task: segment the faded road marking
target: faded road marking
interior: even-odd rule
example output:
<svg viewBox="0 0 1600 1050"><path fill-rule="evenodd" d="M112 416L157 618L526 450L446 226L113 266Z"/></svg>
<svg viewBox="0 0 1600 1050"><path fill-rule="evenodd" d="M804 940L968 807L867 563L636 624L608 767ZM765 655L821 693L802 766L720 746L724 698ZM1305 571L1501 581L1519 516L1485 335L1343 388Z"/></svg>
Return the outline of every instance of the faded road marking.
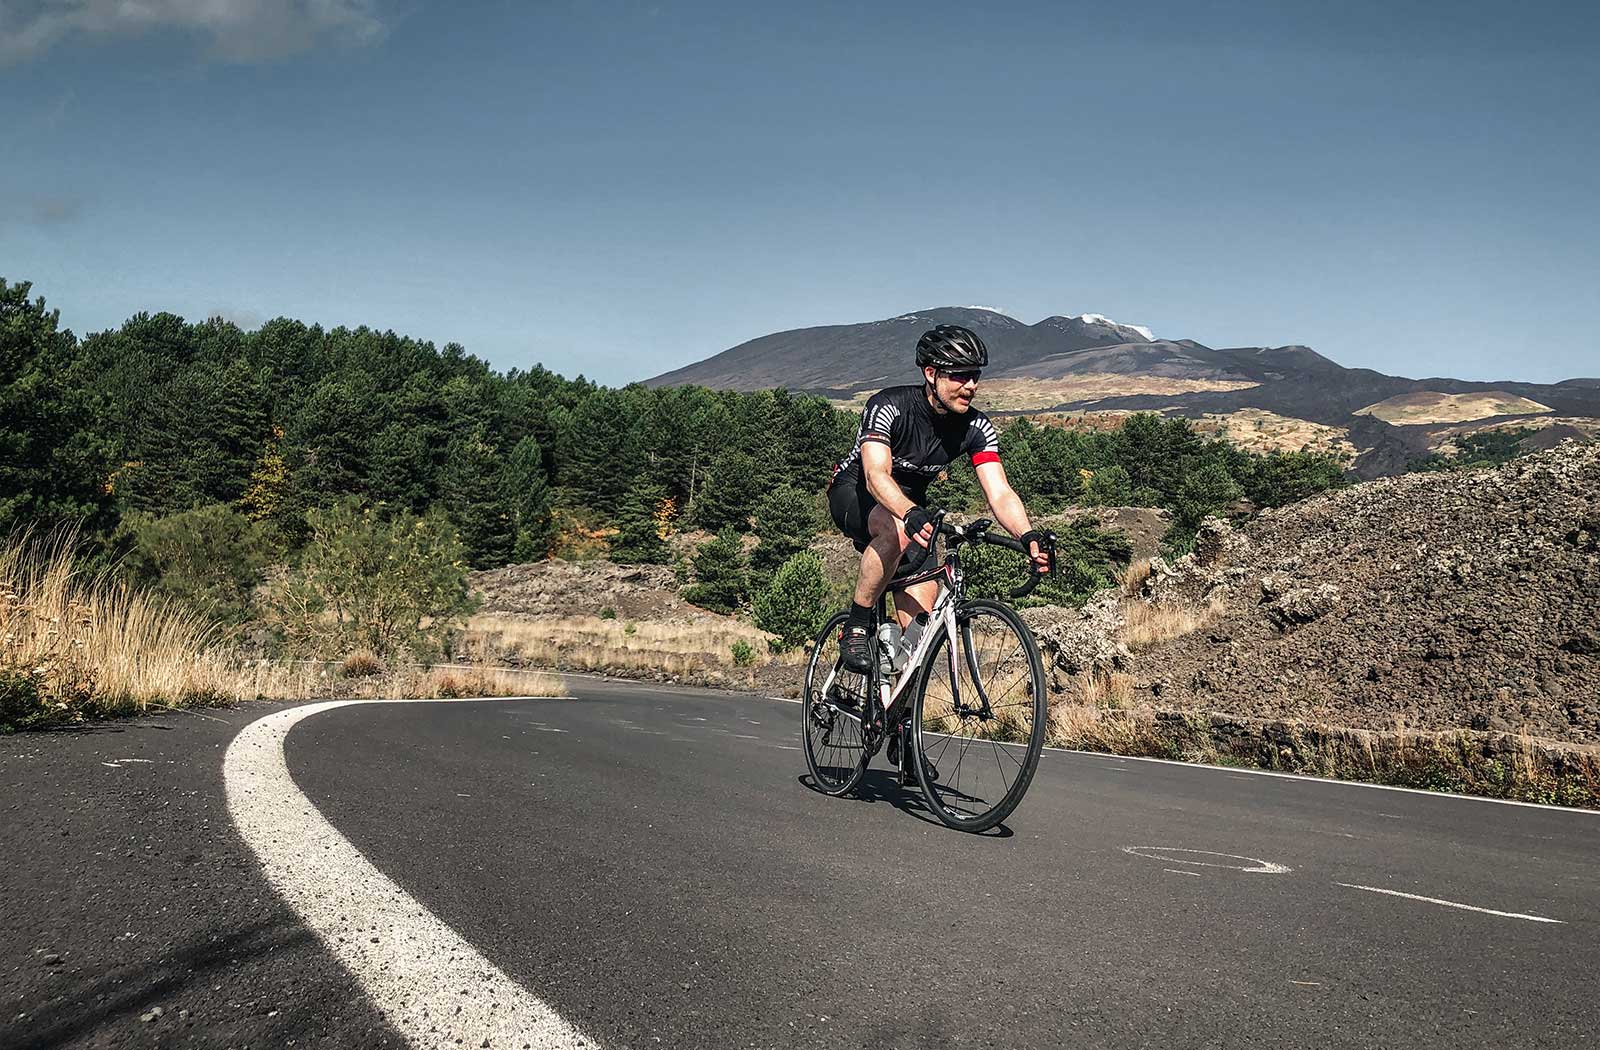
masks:
<svg viewBox="0 0 1600 1050"><path fill-rule="evenodd" d="M1293 870L1287 866L1252 857L1194 849L1154 846L1127 846L1122 848L1123 852L1146 859L1203 867L1224 868L1250 873L1284 874ZM1226 861L1249 863L1221 863L1216 860L1190 859L1192 857L1219 858ZM1172 854L1182 854L1191 856L1176 856Z"/></svg>
<svg viewBox="0 0 1600 1050"><path fill-rule="evenodd" d="M237 734L225 753L223 770L229 813L274 888L353 976L392 1026L415 1048L530 1047L553 1050L596 1045L590 1038L491 963L471 945L377 869L323 817L292 781L285 761L284 741L293 725L316 714L343 706L384 701L328 701L284 710L254 721Z"/></svg>
<svg viewBox="0 0 1600 1050"><path fill-rule="evenodd" d="M1551 924L1565 924L1565 921L1536 915L1508 912L1474 906L1442 899L1413 894L1395 890L1354 884L1336 883L1338 886L1429 903L1459 909L1497 916Z"/></svg>

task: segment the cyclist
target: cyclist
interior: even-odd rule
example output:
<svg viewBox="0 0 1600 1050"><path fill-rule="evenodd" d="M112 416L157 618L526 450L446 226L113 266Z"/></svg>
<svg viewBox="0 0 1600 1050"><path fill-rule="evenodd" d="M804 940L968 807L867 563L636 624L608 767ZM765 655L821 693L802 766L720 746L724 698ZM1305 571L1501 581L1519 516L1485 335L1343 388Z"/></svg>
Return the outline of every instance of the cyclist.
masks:
<svg viewBox="0 0 1600 1050"><path fill-rule="evenodd" d="M940 325L923 334L916 346L916 363L922 374L922 384L891 387L874 395L866 402L853 451L835 467L828 494L832 519L862 554L852 607L839 643L846 668L866 674L873 660L872 613L892 578L916 572L927 558L934 541L933 514L923 506L928 485L957 457L969 454L993 519L1028 546L1035 571L1049 571L1051 562L1041 534L1033 530L1021 501L1008 482L1000 460L998 434L986 414L970 407L982 369L988 365L988 350L978 334L962 326ZM913 617L930 610L937 593L937 581L929 581L895 592L895 612L903 631Z"/></svg>

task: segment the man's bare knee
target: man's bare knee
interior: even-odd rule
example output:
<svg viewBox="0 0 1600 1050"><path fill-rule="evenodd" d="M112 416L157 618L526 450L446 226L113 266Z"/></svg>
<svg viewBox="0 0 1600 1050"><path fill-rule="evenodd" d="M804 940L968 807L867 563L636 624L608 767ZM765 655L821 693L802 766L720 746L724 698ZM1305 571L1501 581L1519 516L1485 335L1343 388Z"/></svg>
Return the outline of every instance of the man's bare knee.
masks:
<svg viewBox="0 0 1600 1050"><path fill-rule="evenodd" d="M883 541L880 550L886 549L887 545L892 542L897 552L903 552L909 541L897 519L880 505L873 508L868 520L868 530L872 537L872 542L876 545Z"/></svg>

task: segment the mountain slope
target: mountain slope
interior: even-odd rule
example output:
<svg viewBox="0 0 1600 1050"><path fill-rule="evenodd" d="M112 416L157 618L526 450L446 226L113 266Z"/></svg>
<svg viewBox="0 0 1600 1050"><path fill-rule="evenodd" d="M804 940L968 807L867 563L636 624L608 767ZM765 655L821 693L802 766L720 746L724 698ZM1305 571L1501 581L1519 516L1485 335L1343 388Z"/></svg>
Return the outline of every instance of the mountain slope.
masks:
<svg viewBox="0 0 1600 1050"><path fill-rule="evenodd" d="M1157 411L1196 418L1262 412L1344 431L1359 454L1353 469L1364 478L1394 473L1429 451L1445 428L1471 420L1487 427L1513 419L1544 427L1560 417L1600 418L1600 379L1581 378L1553 384L1471 382L1446 378L1410 379L1361 368L1346 368L1305 346L1212 348L1193 340L1156 338L1149 329L1115 322L1096 314L1049 317L1033 325L982 307L941 307L867 323L795 329L750 340L707 359L646 380L648 386L688 384L745 391L779 387L823 395L850 406L884 386L917 381L913 349L920 334L935 324L962 324L980 333L990 347L992 366L986 370L979 403L992 413Z"/></svg>

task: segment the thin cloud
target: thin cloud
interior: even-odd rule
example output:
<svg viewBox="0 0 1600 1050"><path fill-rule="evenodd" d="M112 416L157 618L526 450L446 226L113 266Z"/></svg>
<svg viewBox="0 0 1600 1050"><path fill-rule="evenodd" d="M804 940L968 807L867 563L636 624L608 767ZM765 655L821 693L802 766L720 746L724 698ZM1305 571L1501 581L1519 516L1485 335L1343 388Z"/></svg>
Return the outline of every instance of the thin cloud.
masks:
<svg viewBox="0 0 1600 1050"><path fill-rule="evenodd" d="M369 44L382 38L386 28L377 11L377 0L23 0L15 3L0 0L0 66L34 59L59 44L81 38L105 40L159 32L191 33L204 42L206 53L220 61L240 63L264 62L299 53L324 43Z"/></svg>
<svg viewBox="0 0 1600 1050"><path fill-rule="evenodd" d="M264 323L265 317L257 311L246 308L218 307L209 311L207 315L209 319L230 323L244 330L253 330L258 328Z"/></svg>

